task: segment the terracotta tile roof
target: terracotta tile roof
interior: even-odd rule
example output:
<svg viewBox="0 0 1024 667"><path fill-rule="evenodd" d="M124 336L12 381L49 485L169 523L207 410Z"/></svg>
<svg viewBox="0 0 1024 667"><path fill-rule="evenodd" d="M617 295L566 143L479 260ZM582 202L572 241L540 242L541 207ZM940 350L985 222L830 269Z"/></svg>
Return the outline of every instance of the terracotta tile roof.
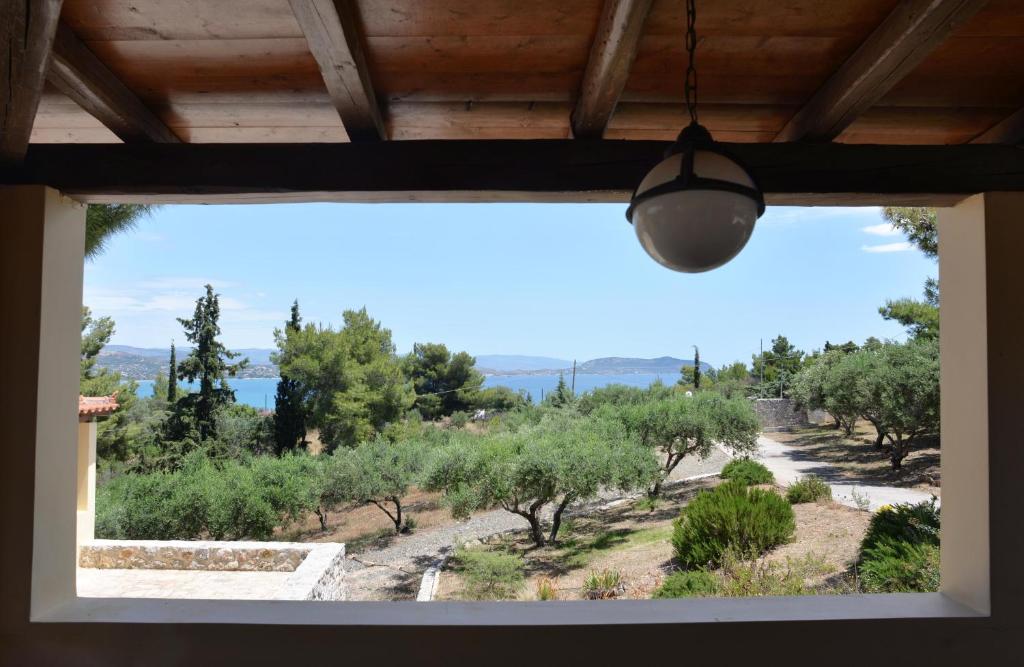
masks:
<svg viewBox="0 0 1024 667"><path fill-rule="evenodd" d="M78 404L79 417L92 417L108 415L115 411L118 407L115 394L110 396L94 397L80 396Z"/></svg>

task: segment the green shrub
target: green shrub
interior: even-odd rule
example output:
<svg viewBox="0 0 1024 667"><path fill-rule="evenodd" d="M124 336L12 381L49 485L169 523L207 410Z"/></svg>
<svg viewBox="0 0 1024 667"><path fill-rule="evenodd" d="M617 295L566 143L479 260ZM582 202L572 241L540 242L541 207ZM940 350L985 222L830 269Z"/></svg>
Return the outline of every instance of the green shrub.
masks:
<svg viewBox="0 0 1024 667"><path fill-rule="evenodd" d="M774 476L764 465L748 458L739 458L731 461L724 466L720 474L723 479L736 481L748 486L759 484L769 484L774 482Z"/></svg>
<svg viewBox="0 0 1024 667"><path fill-rule="evenodd" d="M915 544L924 544L939 545L940 513L934 499L914 504L905 503L882 507L872 517L862 542L861 548L862 552L888 540L903 541Z"/></svg>
<svg viewBox="0 0 1024 667"><path fill-rule="evenodd" d="M469 413L462 411L456 411L451 414L450 419L450 424L452 428L460 429L466 426L469 421Z"/></svg>
<svg viewBox="0 0 1024 667"><path fill-rule="evenodd" d="M617 571L612 571L606 570L599 573L592 571L583 584L583 596L588 599L594 600L609 599L616 597L622 592L621 581L621 574Z"/></svg>
<svg viewBox="0 0 1024 667"><path fill-rule="evenodd" d="M196 451L184 457L181 468L174 472L126 473L99 487L97 491L97 537L114 539L258 539L269 539L276 528L306 516L317 508L322 488L322 467L316 459L303 455L281 457L255 457L246 465L233 461L216 464L207 459L204 451Z"/></svg>
<svg viewBox="0 0 1024 667"><path fill-rule="evenodd" d="M646 512L654 512L657 508L659 499L648 495L638 500L634 504L633 509L637 511Z"/></svg>
<svg viewBox="0 0 1024 667"><path fill-rule="evenodd" d="M810 474L809 476L798 479L787 488L786 493L786 500L792 504L815 502L832 499L832 494L831 487L821 479Z"/></svg>
<svg viewBox="0 0 1024 667"><path fill-rule="evenodd" d="M862 587L867 592L933 592L939 589L939 544L940 514L934 500L913 504L902 504L884 507L874 514L861 545L859 569Z"/></svg>
<svg viewBox="0 0 1024 667"><path fill-rule="evenodd" d="M717 594L719 586L717 576L705 570L691 570L689 571L677 571L668 576L662 584L653 594L653 598L709 597Z"/></svg>
<svg viewBox="0 0 1024 667"><path fill-rule="evenodd" d="M912 592L935 592L939 590L940 577L939 568L939 546L927 544L912 544L907 542L886 540L865 551L859 572L863 591L870 593Z"/></svg>
<svg viewBox="0 0 1024 667"><path fill-rule="evenodd" d="M786 563L772 562L764 560L749 560L729 551L723 557L720 595L724 597L791 596L815 594L817 590L807 581L834 571L823 560L811 554L801 558L786 558Z"/></svg>
<svg viewBox="0 0 1024 667"><path fill-rule="evenodd" d="M732 481L720 485L711 491L702 493L685 507L675 523L672 540L677 560L686 568L717 567L726 551L733 550L744 556L756 556L775 546L790 541L795 531L795 517L791 506L777 492L760 489L749 489L741 483Z"/></svg>
<svg viewBox="0 0 1024 667"><path fill-rule="evenodd" d="M502 552L461 550L456 553L456 559L465 583L464 597L474 600L493 600L514 599L521 588L524 580L524 564L521 556Z"/></svg>

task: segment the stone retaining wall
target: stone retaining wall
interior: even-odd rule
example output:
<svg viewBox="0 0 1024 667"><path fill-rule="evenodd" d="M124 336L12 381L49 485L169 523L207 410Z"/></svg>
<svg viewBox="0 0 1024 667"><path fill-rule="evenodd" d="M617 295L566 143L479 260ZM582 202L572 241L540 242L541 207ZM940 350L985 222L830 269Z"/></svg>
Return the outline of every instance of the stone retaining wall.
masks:
<svg viewBox="0 0 1024 667"><path fill-rule="evenodd" d="M94 540L81 546L78 566L95 572L78 574L93 580L104 577L92 585L95 590L117 590L118 576L135 583L132 596L151 597L183 597L172 593L176 590L194 590L196 577L204 577L207 592L211 581L220 582L220 599L233 599L229 591L238 591L231 585L247 587L249 595L237 599L332 600L346 600L345 573L345 545L341 543L326 543ZM177 571L160 578L164 589L154 588L152 579L140 578L146 570ZM261 597L250 595L255 588L263 592ZM137 581L150 582L140 588Z"/></svg>
<svg viewBox="0 0 1024 667"><path fill-rule="evenodd" d="M787 398L772 398L770 399L753 399L752 403L761 425L762 431L777 431L791 428L807 426L808 422L806 409L798 408L794 400Z"/></svg>
<svg viewBox="0 0 1024 667"><path fill-rule="evenodd" d="M86 568L111 569L131 569L294 572L302 564L315 545L298 543L276 542L220 542L214 541L94 540L82 545L79 554L79 566Z"/></svg>

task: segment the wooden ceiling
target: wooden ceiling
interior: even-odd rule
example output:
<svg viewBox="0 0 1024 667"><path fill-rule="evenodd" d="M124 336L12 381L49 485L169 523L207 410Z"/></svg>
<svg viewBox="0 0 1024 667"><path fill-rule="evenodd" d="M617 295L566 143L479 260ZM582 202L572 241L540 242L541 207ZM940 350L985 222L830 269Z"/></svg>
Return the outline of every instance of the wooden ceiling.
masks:
<svg viewBox="0 0 1024 667"><path fill-rule="evenodd" d="M685 16L683 0L121 0L64 0L52 59L30 139L31 143L168 142L201 143L307 143L418 139L535 139L603 136L608 139L672 139L685 122L682 101ZM832 139L838 142L894 144L1020 143L1024 134L1024 1L1010 0L696 0L701 119L720 140L734 142Z"/></svg>

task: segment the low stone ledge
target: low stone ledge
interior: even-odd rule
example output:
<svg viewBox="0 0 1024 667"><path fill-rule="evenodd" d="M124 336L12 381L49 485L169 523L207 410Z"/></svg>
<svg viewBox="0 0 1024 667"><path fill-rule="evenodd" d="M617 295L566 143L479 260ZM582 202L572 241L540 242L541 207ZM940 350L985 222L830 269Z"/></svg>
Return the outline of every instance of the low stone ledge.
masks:
<svg viewBox="0 0 1024 667"><path fill-rule="evenodd" d="M295 572L317 544L278 542L175 541L135 540L93 540L82 545L79 551L79 566L85 568L110 569L236 571Z"/></svg>

